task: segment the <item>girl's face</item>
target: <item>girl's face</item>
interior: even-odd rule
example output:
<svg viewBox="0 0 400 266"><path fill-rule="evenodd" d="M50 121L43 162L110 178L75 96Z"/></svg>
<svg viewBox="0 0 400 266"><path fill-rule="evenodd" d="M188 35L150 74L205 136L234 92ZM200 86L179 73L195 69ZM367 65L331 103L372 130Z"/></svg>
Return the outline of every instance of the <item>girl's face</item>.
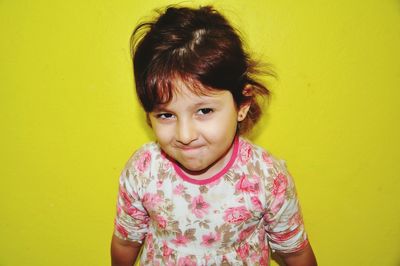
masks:
<svg viewBox="0 0 400 266"><path fill-rule="evenodd" d="M170 102L159 106L149 114L150 121L154 132L159 143L164 152L177 161L188 175L198 179L209 177L219 172L226 164L230 158L232 145L236 132L238 121L242 121L246 116L249 106L245 105L237 108L231 93L228 91L214 91L207 95L197 95L192 92L186 87L182 86L174 95Z"/></svg>

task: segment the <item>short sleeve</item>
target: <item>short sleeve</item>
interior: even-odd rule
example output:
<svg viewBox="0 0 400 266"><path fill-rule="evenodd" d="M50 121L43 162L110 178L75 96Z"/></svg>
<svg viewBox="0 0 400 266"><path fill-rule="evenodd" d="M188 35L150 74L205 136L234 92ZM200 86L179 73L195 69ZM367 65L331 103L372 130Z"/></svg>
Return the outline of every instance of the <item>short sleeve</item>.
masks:
<svg viewBox="0 0 400 266"><path fill-rule="evenodd" d="M270 182L267 186L268 200L268 209L264 216L266 232L269 238L269 243L272 250L284 253L291 253L302 249L308 244L307 236L305 231L301 212L296 192L295 185L292 178L288 172L284 162L273 158L270 160L271 164L268 171L271 176Z"/></svg>
<svg viewBox="0 0 400 266"><path fill-rule="evenodd" d="M141 152L137 152L130 159L123 170L119 179L119 189L117 203L117 211L115 219L115 225L114 234L118 237L122 239L141 243L145 237L148 230L149 218L148 214L141 201L141 196L143 193L142 184L142 180L145 174L149 174L146 168L150 162L143 159L144 154Z"/></svg>

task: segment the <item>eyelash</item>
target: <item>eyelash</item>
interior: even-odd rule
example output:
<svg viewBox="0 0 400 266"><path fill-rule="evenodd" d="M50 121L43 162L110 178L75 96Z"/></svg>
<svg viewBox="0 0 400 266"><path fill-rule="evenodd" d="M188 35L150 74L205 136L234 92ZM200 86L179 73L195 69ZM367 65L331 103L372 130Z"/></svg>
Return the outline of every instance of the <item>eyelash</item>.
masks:
<svg viewBox="0 0 400 266"><path fill-rule="evenodd" d="M209 115L214 112L214 109L210 108L200 108L196 113L197 115L204 116ZM165 120L171 119L175 116L173 114L169 113L160 113L156 115L157 120L158 119Z"/></svg>
<svg viewBox="0 0 400 266"><path fill-rule="evenodd" d="M169 113L159 113L161 114L157 114L156 117L156 118L161 119L171 119L173 116L173 114Z"/></svg>
<svg viewBox="0 0 400 266"><path fill-rule="evenodd" d="M202 108L198 110L197 113L198 114L203 115L207 115L212 113L213 112L215 111L211 108Z"/></svg>

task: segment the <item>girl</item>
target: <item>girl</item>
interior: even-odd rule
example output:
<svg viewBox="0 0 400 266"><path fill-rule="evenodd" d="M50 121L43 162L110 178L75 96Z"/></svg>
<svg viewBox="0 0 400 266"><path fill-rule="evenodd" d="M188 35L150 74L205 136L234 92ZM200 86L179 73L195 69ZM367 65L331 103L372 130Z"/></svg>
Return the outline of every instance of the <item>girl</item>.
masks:
<svg viewBox="0 0 400 266"><path fill-rule="evenodd" d="M268 96L269 92L265 86L255 80L256 65L243 50L242 43L237 33L222 15L209 6L197 9L169 7L153 22L144 23L138 26L133 35L133 60L137 95L147 115L147 121L155 133L156 141L143 146L130 158L120 178L115 229L111 245L112 265L132 265L143 245L140 259L141 265L269 265L270 251L276 252L287 265L316 265L314 254L306 235L293 182L283 163L240 136L249 131L260 116L261 110L257 100L258 96Z"/></svg>

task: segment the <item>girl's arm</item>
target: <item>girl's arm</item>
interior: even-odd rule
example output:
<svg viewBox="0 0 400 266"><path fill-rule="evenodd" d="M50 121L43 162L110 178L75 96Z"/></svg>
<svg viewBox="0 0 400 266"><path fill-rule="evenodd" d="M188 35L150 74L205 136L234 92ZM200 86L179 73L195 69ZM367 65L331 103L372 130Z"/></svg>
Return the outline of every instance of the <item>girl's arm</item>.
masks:
<svg viewBox="0 0 400 266"><path fill-rule="evenodd" d="M133 242L126 240L121 239L114 235L113 235L111 243L111 258L112 266L132 266L134 262L135 262L139 252L142 245L136 242Z"/></svg>
<svg viewBox="0 0 400 266"><path fill-rule="evenodd" d="M317 266L317 262L311 246L309 242L303 249L297 252L293 253L278 253L278 256L282 259L286 266Z"/></svg>

